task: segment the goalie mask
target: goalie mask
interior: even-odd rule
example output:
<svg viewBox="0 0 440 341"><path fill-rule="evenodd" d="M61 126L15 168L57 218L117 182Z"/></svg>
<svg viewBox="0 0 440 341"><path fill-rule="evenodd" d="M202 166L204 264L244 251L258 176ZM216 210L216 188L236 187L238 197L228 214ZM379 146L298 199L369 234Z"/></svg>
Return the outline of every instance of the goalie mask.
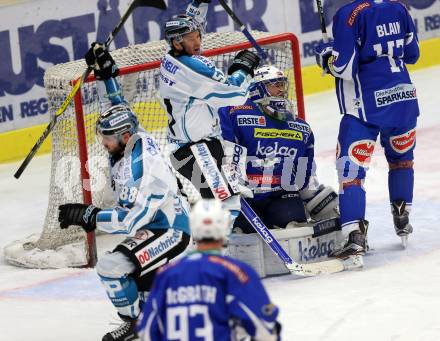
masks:
<svg viewBox="0 0 440 341"><path fill-rule="evenodd" d="M165 39L172 49L174 44L172 44L173 40L179 43L183 42L183 36L187 34L192 32L199 31L201 36L202 34L203 28L195 21L193 17L184 14L178 15L173 17L165 23L164 29L165 33Z"/></svg>
<svg viewBox="0 0 440 341"><path fill-rule="evenodd" d="M289 83L287 78L281 70L273 66L264 66L255 70L254 82L250 85L250 100L257 104L269 115L276 119L284 121L294 119L294 109L288 98L288 93Z"/></svg>
<svg viewBox="0 0 440 341"><path fill-rule="evenodd" d="M102 139L114 138L117 142L121 143L123 134L128 132L132 135L136 133L139 127L139 123L137 118L129 106L123 104L119 104L111 107L99 115L96 125L96 131L98 139L102 143Z"/></svg>
<svg viewBox="0 0 440 341"><path fill-rule="evenodd" d="M212 240L216 241L223 240L227 240L231 230L231 220L229 211L225 210L219 200L211 199L201 199L193 207L189 215L190 228L192 233L192 236L195 241L208 240Z"/></svg>

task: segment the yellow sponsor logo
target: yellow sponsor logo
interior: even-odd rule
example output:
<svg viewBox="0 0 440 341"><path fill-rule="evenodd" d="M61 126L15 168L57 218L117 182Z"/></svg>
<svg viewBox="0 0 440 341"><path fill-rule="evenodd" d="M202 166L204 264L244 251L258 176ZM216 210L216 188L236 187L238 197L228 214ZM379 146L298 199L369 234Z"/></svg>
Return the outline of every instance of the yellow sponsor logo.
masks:
<svg viewBox="0 0 440 341"><path fill-rule="evenodd" d="M303 140L303 136L302 132L290 130L268 129L259 128L255 128L254 131L254 137L257 138L278 138L296 140Z"/></svg>

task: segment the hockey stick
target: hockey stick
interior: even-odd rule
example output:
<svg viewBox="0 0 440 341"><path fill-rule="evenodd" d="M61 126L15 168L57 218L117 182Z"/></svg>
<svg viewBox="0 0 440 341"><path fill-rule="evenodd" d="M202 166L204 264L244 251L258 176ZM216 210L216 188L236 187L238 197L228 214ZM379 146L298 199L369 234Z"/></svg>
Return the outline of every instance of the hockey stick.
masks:
<svg viewBox="0 0 440 341"><path fill-rule="evenodd" d="M26 168L36 153L50 133L51 133L55 126L59 117L63 114L82 85L92 70L89 66L76 82L71 91L55 113L54 117L52 119L26 157L14 175L17 180ZM107 49L128 18L134 9L138 7L152 7L164 10L166 9L166 5L163 0L134 0L130 5L121 18L119 22L109 35L104 44Z"/></svg>
<svg viewBox="0 0 440 341"><path fill-rule="evenodd" d="M244 198L241 197L240 200L242 213L256 231L263 239L272 250L281 260L292 274L303 276L313 276L321 274L328 274L342 271L346 269L343 262L339 259L335 259L318 263L308 264L300 264L292 260L291 258L281 246L269 230L253 210ZM210 152L206 143L202 142L191 145L190 149L195 159L196 163L199 167L213 193L214 197L220 200L224 200L232 196L228 189L228 185L224 179L220 171L216 166L216 162ZM218 185L214 187L214 179L220 179ZM225 195L223 197L217 189L224 189L220 192ZM351 261L355 263L356 259Z"/></svg>
<svg viewBox="0 0 440 341"><path fill-rule="evenodd" d="M293 274L301 276L314 276L322 274L329 274L343 271L350 268L346 266L343 260L337 259L314 263L302 264L295 262L286 252L275 238L270 231L256 214L244 198L241 198L241 210L243 214L256 231L277 256L282 260L288 270ZM357 263L363 261L357 256L349 260L349 264Z"/></svg>
<svg viewBox="0 0 440 341"><path fill-rule="evenodd" d="M219 0L219 2L224 9L227 13L232 19L240 28L240 30L245 36L256 50L258 54L262 59L263 60L270 62L269 56L267 54L259 45L250 33L246 27L241 21L235 14L231 8L228 5L225 0Z"/></svg>
<svg viewBox="0 0 440 341"><path fill-rule="evenodd" d="M327 35L326 25L323 8L321 0L316 0L317 7L320 20L320 26L322 34L323 41L324 43L328 43L329 42L328 33ZM323 77L326 75L326 71L324 70L322 70L322 72L321 76Z"/></svg>
<svg viewBox="0 0 440 341"><path fill-rule="evenodd" d="M323 8L321 0L316 0L317 7L320 20L320 26L324 43L327 43L329 40L326 28L326 26Z"/></svg>

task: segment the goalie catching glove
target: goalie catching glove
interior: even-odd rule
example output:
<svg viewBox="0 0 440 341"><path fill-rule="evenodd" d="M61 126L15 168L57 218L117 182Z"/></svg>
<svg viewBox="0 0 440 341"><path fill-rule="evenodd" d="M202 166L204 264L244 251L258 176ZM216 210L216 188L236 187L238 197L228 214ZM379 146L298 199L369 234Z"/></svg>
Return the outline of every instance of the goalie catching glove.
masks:
<svg viewBox="0 0 440 341"><path fill-rule="evenodd" d="M110 54L107 50L103 44L95 42L91 44L91 48L86 52L85 59L87 64L89 68L93 69L95 74L96 79L101 80L106 80L117 76L119 72L114 60Z"/></svg>
<svg viewBox="0 0 440 341"><path fill-rule="evenodd" d="M228 70L228 75L232 75L235 71L241 70L254 77L254 70L259 66L260 59L258 55L248 50L242 50L236 55L231 65Z"/></svg>
<svg viewBox="0 0 440 341"><path fill-rule="evenodd" d="M70 203L70 204L59 205L59 213L58 220L60 223L60 228L63 229L67 228L72 225L81 226L86 232L90 232L96 229L96 215L101 209L91 205L82 204L78 203Z"/></svg>

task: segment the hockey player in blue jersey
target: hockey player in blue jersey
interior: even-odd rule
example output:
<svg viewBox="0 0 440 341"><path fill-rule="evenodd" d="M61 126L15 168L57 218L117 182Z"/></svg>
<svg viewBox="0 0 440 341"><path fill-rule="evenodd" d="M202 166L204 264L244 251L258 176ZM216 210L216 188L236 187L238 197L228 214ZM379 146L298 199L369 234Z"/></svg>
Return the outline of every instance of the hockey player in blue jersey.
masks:
<svg viewBox="0 0 440 341"><path fill-rule="evenodd" d="M365 177L378 134L389 165L388 188L395 230L402 239L402 244L406 246L407 237L413 230L408 218L413 197L414 172L413 167L413 153L415 146L416 124L419 111L416 90L410 79L406 64L413 64L419 59L419 49L416 31L413 21L405 6L401 2L390 0L377 1L367 0L356 0L338 9L333 21L333 42L321 43L317 49L317 62L327 72L336 77L336 89L340 110L343 115L340 125L337 153L337 164L340 186L340 212L344 235L348 238L346 244L334 255L341 257L354 254L364 254L366 247L366 235L368 223L365 219L365 192L363 185Z"/></svg>
<svg viewBox="0 0 440 341"><path fill-rule="evenodd" d="M270 300L256 272L247 264L222 255L221 249L229 234L230 224L230 214L223 209L219 201L211 199L202 199L196 203L190 214L190 225L193 238L196 242L197 250L184 257L161 268L156 276L151 293L143 310L139 334L142 341L187 341L206 340L217 341L244 340L267 341L280 339L280 325L277 321L278 309Z"/></svg>
<svg viewBox="0 0 440 341"><path fill-rule="evenodd" d="M176 179L153 138L141 128L135 115L122 97L118 84L114 78L118 71L112 58L102 45L94 43L85 58L89 66L94 68L102 110L96 124L96 135L109 154L109 164L112 188L117 202L115 207L102 209L94 206L77 203L67 203L59 207L60 228L67 228L72 225L81 226L88 232L98 229L108 233L129 235L113 251L100 256L96 268L97 272L109 298L115 307L123 322L119 328L104 335L103 341L132 340L136 338L135 323L151 286L154 275L158 268L185 250L190 240L186 202L179 196Z"/></svg>
<svg viewBox="0 0 440 341"><path fill-rule="evenodd" d="M229 104L238 105L242 104L247 100L249 84L252 79L254 69L258 66L259 60L258 56L249 50L239 51L228 70L228 76L215 66L212 61L201 55L201 41L206 21L209 0L194 0L189 5L185 14L176 16L167 21L164 28L165 38L171 48L161 61L159 91L168 115L168 137L170 142L174 144L176 150L171 156L171 161L176 170L195 185L203 198L220 198L233 216L237 216L240 208L239 198L221 175L223 160L225 152L222 142L218 116L217 112L218 108ZM204 168L209 168L212 172L203 172ZM202 168L201 163L208 166Z"/></svg>
<svg viewBox="0 0 440 341"><path fill-rule="evenodd" d="M250 205L267 226L285 228L288 223L293 222L301 223L307 221L306 209L311 219L318 220L332 218L338 215L337 209L338 201L337 195L332 188L319 185L314 168L314 135L308 123L296 117L293 107L287 97L289 84L284 72L273 66L264 66L256 69L254 80L250 90L250 97L244 105L223 107L219 110L223 139L239 144L247 149L247 158L246 173L249 185L254 194L253 198L247 199ZM241 213L233 225L247 233L256 232Z"/></svg>

